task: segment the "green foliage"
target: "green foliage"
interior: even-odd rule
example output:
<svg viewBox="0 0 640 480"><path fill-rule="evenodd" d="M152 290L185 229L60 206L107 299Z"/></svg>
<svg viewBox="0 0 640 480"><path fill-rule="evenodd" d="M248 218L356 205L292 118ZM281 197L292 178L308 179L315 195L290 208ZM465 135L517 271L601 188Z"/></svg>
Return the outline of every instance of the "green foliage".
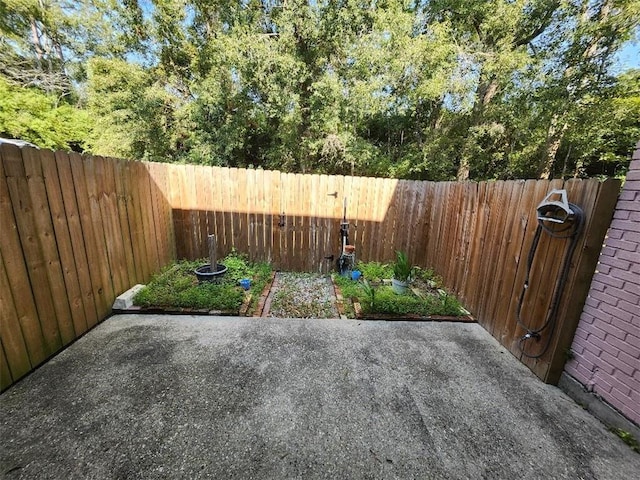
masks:
<svg viewBox="0 0 640 480"><path fill-rule="evenodd" d="M411 276L412 270L412 266L410 262L406 253L401 251L396 251L396 261L393 266L393 275L395 279L403 282L407 282Z"/></svg>
<svg viewBox="0 0 640 480"><path fill-rule="evenodd" d="M232 252L220 262L229 268L227 272L218 283L209 282L199 283L193 271L198 267L208 262L204 259L193 261L181 261L166 267L145 286L134 298L134 305L150 308L154 307L217 310L237 312L244 300L244 290L238 286L238 281L243 278L252 279L251 291L254 297L259 296L270 278L271 272L270 265L263 263L251 263L245 256Z"/></svg>
<svg viewBox="0 0 640 480"><path fill-rule="evenodd" d="M0 75L10 87L2 87L1 134L24 138L44 147L85 149L98 154L150 160L278 169L286 171L383 176L433 180L514 178L624 174L640 130L637 72L615 73L614 55L637 34L640 0L565 2L550 0L435 0L427 2L385 1L196 2L189 0L81 0L74 2L6 0L0 4Z"/></svg>
<svg viewBox="0 0 640 480"><path fill-rule="evenodd" d="M380 282L384 279L392 278L391 277L393 274L393 268L389 265L378 262L363 262L359 261L357 264L357 269L361 272L363 277L368 280L372 282Z"/></svg>
<svg viewBox="0 0 640 480"><path fill-rule="evenodd" d="M390 286L374 284L376 278L389 278L390 267L376 262L359 262L358 269L363 272L363 281L354 281L349 278L336 275L333 279L340 289L345 299L357 299L361 305L365 313L380 314L430 316L428 315L458 316L466 314L462 306L455 296L449 294L443 290L428 290L421 298L410 291L405 294L399 295L394 292ZM430 269L426 270L416 267L415 271L416 277L424 281L433 281L435 287L441 285L441 278ZM382 277L375 276L382 273Z"/></svg>
<svg viewBox="0 0 640 480"><path fill-rule="evenodd" d="M87 112L61 101L53 94L47 94L37 88L25 88L17 86L8 82L0 76L0 136L25 140L38 146L53 149L82 150L91 126Z"/></svg>

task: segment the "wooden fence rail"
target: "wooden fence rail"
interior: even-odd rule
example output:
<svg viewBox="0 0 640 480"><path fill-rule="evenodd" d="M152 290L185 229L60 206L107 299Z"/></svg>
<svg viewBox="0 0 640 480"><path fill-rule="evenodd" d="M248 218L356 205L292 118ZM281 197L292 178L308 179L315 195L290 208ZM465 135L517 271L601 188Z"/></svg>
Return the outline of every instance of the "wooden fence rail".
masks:
<svg viewBox="0 0 640 480"><path fill-rule="evenodd" d="M486 329L544 380L554 383L561 372L614 207L619 187L618 181L574 180L442 183L356 177L290 174L273 171L134 162L2 145L0 152L0 219L0 369L3 389L105 318L116 295L142 281L176 257L194 259L208 256L207 235L216 233L219 258L235 248L254 259L271 261L277 269L326 272L333 269L340 250L340 223L346 198L346 216L358 260L392 262L396 250L406 251L414 264L435 269ZM580 205L586 213L586 227L575 252L559 312L559 322L549 351L538 360L523 359L517 344L524 332L516 325L515 311L536 226L535 207L552 188L566 188L571 202ZM534 326L544 320L566 248L566 241L542 237L532 270L530 292L523 310Z"/></svg>
<svg viewBox="0 0 640 480"><path fill-rule="evenodd" d="M167 188L165 172L158 165L26 148L3 144L0 149L0 334L1 388L5 388L73 341L109 314L115 297L135 284L147 281L152 273L174 258L173 227L170 207L163 194Z"/></svg>

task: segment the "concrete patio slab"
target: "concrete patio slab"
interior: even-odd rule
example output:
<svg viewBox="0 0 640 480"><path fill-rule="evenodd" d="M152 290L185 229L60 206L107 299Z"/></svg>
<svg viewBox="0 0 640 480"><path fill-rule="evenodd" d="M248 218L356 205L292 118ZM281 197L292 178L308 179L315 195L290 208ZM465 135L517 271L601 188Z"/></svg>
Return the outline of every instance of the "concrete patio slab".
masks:
<svg viewBox="0 0 640 480"><path fill-rule="evenodd" d="M110 318L0 397L0 474L5 478L132 478L510 478L558 478L609 479L638 478L640 457L559 389L543 384L477 324L386 322L343 320L294 320L211 317L118 315Z"/></svg>

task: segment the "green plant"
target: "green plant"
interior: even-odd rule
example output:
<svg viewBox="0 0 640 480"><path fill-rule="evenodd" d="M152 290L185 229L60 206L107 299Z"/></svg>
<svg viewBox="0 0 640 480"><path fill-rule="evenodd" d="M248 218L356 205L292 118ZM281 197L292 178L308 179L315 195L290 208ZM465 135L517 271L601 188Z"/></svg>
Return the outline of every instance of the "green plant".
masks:
<svg viewBox="0 0 640 480"><path fill-rule="evenodd" d="M617 428L611 428L610 430L619 437L623 441L628 445L629 445L631 449L637 453L640 453L640 444L636 438L630 433L624 430Z"/></svg>
<svg viewBox="0 0 640 480"><path fill-rule="evenodd" d="M364 296L366 300L365 308L366 308L370 311L375 311L375 294L376 292L374 287L365 279L361 286Z"/></svg>
<svg viewBox="0 0 640 480"><path fill-rule="evenodd" d="M431 268L424 269L420 267L414 267L413 274L416 278L421 280L429 286L433 288L440 288L442 285L442 277L436 274L434 270Z"/></svg>
<svg viewBox="0 0 640 480"><path fill-rule="evenodd" d="M407 282L411 276L412 268L407 255L401 251L396 251L396 261L393 266L393 275L396 280L403 282Z"/></svg>
<svg viewBox="0 0 640 480"><path fill-rule="evenodd" d="M253 296L252 302L256 304L260 294L271 276L271 266L267 263L254 263L249 261L245 255L233 251L219 262L227 266L228 270L219 283L198 283L194 273L195 268L207 263L206 259L191 261L183 260L166 267L149 282L134 298L134 304L143 307L179 308L217 310L233 312L239 310L244 298L244 291L238 286L238 281L243 278L248 278L252 280L251 289Z"/></svg>
<svg viewBox="0 0 640 480"><path fill-rule="evenodd" d="M367 280L371 282L380 282L386 278L390 278L393 274L393 270L391 266L386 264L383 264L379 262L358 262L357 267L359 271L361 271L363 277Z"/></svg>

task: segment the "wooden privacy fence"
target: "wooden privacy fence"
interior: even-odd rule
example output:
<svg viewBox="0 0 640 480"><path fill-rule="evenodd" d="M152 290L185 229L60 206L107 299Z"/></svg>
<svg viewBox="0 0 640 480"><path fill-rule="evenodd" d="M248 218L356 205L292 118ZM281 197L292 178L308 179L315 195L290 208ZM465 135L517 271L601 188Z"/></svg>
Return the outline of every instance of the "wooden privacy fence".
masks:
<svg viewBox="0 0 640 480"><path fill-rule="evenodd" d="M350 242L355 245L357 258L366 261L392 261L396 250L406 251L413 262L424 267L433 267L443 278L446 286L458 295L480 324L546 382L556 383L562 370L607 228L610 222L620 185L619 181L580 180L469 182L424 182L390 179L290 174L271 171L180 165L167 165L170 189L167 196L174 208L177 257L194 259L207 256L207 233L216 233L220 255L225 255L233 247L255 259L268 260L282 270L315 271L325 272L333 269L340 250L339 228L345 197L347 201L347 219L350 223ZM537 360L523 358L517 342L525 332L516 324L516 308L526 271L527 258L537 225L536 207L551 189L567 189L569 201L581 207L586 214L586 226L578 244L560 306L557 326L549 352ZM523 317L534 327L542 325L551 301L568 242L542 235L531 272L531 285L523 307Z"/></svg>
<svg viewBox="0 0 640 480"><path fill-rule="evenodd" d="M0 150L0 335L0 364L1 388L5 388L77 338L108 315L115 297L135 284L147 281L152 273L175 257L171 210L162 192L167 189L165 171L158 165L25 148L2 144Z"/></svg>
<svg viewBox="0 0 640 480"><path fill-rule="evenodd" d="M271 171L134 162L2 145L0 168L0 364L3 389L106 317L115 296L134 284L147 281L151 274L175 258L207 257L207 234L216 233L219 257L235 248L258 260L269 260L278 269L326 272L333 269L340 250L340 227L345 197L351 242L355 245L358 260L391 262L396 249L406 251L414 264L435 269L477 319L495 337L519 358L518 339L525 333L516 323L516 308L537 223L534 209L552 188L567 188L569 200L585 210L586 225L575 252L559 310L558 323L549 351L538 360L521 359L544 381L555 383L561 373L617 197L619 181L576 180L440 183L372 178L291 174ZM530 290L522 312L533 328L544 322L567 245L565 241L543 236L533 265Z"/></svg>

